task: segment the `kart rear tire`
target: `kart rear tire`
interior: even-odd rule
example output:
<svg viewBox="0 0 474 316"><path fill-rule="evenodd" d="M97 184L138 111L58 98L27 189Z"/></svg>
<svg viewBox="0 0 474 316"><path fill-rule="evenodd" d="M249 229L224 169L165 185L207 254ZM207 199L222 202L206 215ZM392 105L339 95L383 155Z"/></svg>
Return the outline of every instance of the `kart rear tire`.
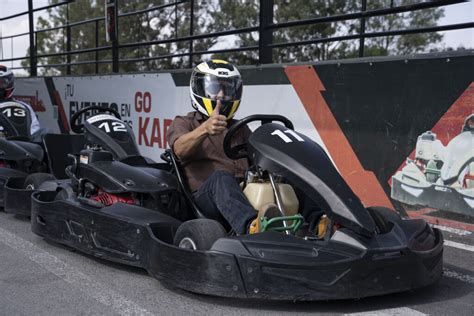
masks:
<svg viewBox="0 0 474 316"><path fill-rule="evenodd" d="M393 226L393 223L396 223L402 220L401 216L395 211L389 208L378 206L368 207L367 209L372 217L377 227L380 234L384 234L390 232Z"/></svg>
<svg viewBox="0 0 474 316"><path fill-rule="evenodd" d="M39 188L41 184L47 181L53 180L57 180L56 179L53 175L46 173L35 173L28 175L25 180L23 186L24 189L34 190Z"/></svg>
<svg viewBox="0 0 474 316"><path fill-rule="evenodd" d="M174 238L174 245L180 248L184 248L194 250L209 250L217 239L227 236L226 235L226 231L220 223L214 220L208 219L194 219L185 222L179 226Z"/></svg>

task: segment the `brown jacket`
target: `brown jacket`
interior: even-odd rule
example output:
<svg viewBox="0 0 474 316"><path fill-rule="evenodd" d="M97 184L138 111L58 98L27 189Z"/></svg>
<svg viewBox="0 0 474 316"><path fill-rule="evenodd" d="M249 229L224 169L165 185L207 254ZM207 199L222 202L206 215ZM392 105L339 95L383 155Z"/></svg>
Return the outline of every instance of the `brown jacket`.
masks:
<svg viewBox="0 0 474 316"><path fill-rule="evenodd" d="M181 163L191 191L196 191L202 184L214 171L221 170L226 170L233 174L237 178L243 178L248 167L248 163L247 159L232 160L225 155L223 148L223 142L226 132L219 135L208 136L200 145L192 159L184 160ZM172 149L175 141L181 136L193 130L203 123L207 118L197 111L188 113L186 116L176 116L167 131L167 138ZM238 145L246 142L250 133L250 128L246 127L238 130L233 139L232 146ZM231 120L229 126L237 121Z"/></svg>

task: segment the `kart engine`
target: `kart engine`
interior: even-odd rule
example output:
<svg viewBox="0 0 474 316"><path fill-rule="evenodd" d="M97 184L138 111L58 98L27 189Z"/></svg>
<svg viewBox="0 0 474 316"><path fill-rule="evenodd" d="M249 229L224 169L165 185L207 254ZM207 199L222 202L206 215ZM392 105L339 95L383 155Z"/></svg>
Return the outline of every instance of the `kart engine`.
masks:
<svg viewBox="0 0 474 316"><path fill-rule="evenodd" d="M104 206L108 206L112 205L116 203L123 203L127 204L138 205L138 201L132 197L130 196L121 196L113 194L112 194L99 190L97 194L93 196L90 197L91 199L104 205Z"/></svg>

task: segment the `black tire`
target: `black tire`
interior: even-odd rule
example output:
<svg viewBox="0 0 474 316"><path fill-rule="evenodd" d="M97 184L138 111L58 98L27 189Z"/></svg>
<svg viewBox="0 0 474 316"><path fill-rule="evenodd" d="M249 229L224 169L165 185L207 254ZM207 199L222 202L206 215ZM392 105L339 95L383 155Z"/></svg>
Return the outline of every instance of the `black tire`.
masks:
<svg viewBox="0 0 474 316"><path fill-rule="evenodd" d="M384 234L390 232L393 226L393 223L396 223L402 220L401 216L395 211L389 208L377 206L372 207L368 207L367 209L372 217L377 227L380 234Z"/></svg>
<svg viewBox="0 0 474 316"><path fill-rule="evenodd" d="M214 220L208 219L192 219L194 220L187 221L180 225L174 237L174 245L181 248L196 250L209 250L217 239L221 238L226 236L226 231L220 223Z"/></svg>
<svg viewBox="0 0 474 316"><path fill-rule="evenodd" d="M56 179L53 175L45 173L35 173L27 176L24 182L23 188L26 189L35 190L39 188L41 184L45 182L45 181L56 180Z"/></svg>

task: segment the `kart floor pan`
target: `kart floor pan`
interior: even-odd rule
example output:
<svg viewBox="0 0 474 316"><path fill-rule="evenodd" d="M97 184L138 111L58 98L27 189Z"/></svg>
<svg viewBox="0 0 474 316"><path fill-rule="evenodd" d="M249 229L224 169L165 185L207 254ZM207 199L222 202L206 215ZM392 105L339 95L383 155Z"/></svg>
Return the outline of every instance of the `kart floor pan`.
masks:
<svg viewBox="0 0 474 316"><path fill-rule="evenodd" d="M317 300L357 298L391 293L415 289L428 285L438 280L442 273L442 236L436 231L438 241L435 248L428 251L415 253L407 249L392 251L396 255L387 257L385 253L370 251L349 261L343 260L336 263L316 264L306 258L300 261L276 262L242 253L229 253L218 251L195 251L178 248L172 245L173 236L181 222L164 214L137 206L118 204L100 209L84 205L72 200L54 201L55 192L49 191L32 193L32 230L36 234L100 258L146 269L149 274L169 285L193 292L227 297L296 300ZM241 238L253 238L249 236Z"/></svg>

